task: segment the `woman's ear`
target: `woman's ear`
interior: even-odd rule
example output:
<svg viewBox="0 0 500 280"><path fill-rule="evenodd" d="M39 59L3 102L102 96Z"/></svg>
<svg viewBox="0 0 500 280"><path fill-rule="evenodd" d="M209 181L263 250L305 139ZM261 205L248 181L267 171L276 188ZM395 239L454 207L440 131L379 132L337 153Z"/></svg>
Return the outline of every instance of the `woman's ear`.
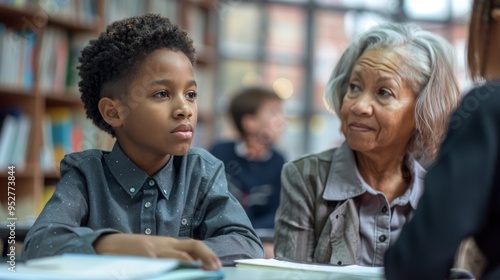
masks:
<svg viewBox="0 0 500 280"><path fill-rule="evenodd" d="M101 115L106 123L107 123L114 128L118 127L122 125L122 117L118 109L122 106L119 101L106 97L102 97L104 98L101 98L98 104L98 108Z"/></svg>
<svg viewBox="0 0 500 280"><path fill-rule="evenodd" d="M500 8L493 8L491 11L491 17L496 21L500 21Z"/></svg>

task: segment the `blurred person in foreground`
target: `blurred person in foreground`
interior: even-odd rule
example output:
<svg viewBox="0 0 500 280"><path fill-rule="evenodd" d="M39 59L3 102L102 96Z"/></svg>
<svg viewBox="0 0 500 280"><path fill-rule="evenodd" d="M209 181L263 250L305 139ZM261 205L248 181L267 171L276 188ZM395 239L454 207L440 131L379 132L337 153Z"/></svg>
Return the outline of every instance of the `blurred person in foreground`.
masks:
<svg viewBox="0 0 500 280"><path fill-rule="evenodd" d="M286 259L340 265L384 266L384 252L398 237L402 228L416 209L423 190L423 179L426 173L422 166L432 162L445 134L449 116L458 103L459 91L453 68L453 47L440 36L420 29L417 25L391 23L374 27L357 37L346 49L332 73L325 92L325 97L329 107L341 118L341 127L346 140L340 147L309 155L285 164L283 168L281 198L276 218L275 255Z"/></svg>
<svg viewBox="0 0 500 280"><path fill-rule="evenodd" d="M460 243L464 238L472 237L485 259L483 271L476 277L485 280L500 280L500 51L500 0L474 0L469 25L469 34L467 56L469 71L475 82L485 81L487 82L469 91L452 117L450 122L449 133L441 148L435 164L430 170L425 180L425 193L412 221L405 226L398 241L387 252L385 258L387 279L444 279L448 272ZM474 266L483 267L479 261Z"/></svg>

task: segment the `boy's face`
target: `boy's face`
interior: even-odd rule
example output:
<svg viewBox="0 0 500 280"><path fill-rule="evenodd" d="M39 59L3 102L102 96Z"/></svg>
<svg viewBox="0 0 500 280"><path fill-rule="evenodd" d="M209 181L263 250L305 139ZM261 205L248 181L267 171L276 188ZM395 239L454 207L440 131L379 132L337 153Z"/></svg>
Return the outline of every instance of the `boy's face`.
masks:
<svg viewBox="0 0 500 280"><path fill-rule="evenodd" d="M182 52L165 49L159 49L147 56L138 69L134 77L128 84L126 101L122 102L122 113L120 111L121 125L115 128L116 135L122 149L132 158L136 157L144 158L148 156L159 157L164 157L168 155L182 155L188 152L192 141L197 119L197 104L196 100L197 90L193 68L188 58Z"/></svg>
<svg viewBox="0 0 500 280"><path fill-rule="evenodd" d="M256 126L257 130L252 133L257 135L258 139L263 143L270 144L276 141L281 135L283 131L285 124L285 117L283 112L282 101L280 100L270 99L264 101L256 113L254 117L257 124Z"/></svg>

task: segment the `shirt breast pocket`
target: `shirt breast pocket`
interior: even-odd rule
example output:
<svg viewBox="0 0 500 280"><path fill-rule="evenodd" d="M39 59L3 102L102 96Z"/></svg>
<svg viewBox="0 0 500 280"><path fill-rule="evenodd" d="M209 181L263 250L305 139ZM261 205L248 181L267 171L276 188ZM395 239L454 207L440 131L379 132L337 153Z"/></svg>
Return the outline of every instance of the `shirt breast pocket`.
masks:
<svg viewBox="0 0 500 280"><path fill-rule="evenodd" d="M342 203L335 211L330 214L326 223L320 234L314 253L314 260L319 263L329 263L339 265L348 265L355 264L358 249L359 237L357 220L352 218L348 203Z"/></svg>

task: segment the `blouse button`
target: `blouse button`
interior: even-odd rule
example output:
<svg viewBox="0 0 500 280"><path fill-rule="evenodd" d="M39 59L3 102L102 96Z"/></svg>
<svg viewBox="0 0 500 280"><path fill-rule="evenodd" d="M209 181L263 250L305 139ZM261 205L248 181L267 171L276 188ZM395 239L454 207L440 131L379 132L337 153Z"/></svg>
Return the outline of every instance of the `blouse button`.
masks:
<svg viewBox="0 0 500 280"><path fill-rule="evenodd" d="M148 208L152 205L151 204L150 202L146 202L144 206L146 207L144 208Z"/></svg>
<svg viewBox="0 0 500 280"><path fill-rule="evenodd" d="M383 242L387 239L385 235L381 235L379 238L379 241L382 242Z"/></svg>
<svg viewBox="0 0 500 280"><path fill-rule="evenodd" d="M149 183L150 186L154 186L155 185L155 181L154 180L150 180Z"/></svg>
<svg viewBox="0 0 500 280"><path fill-rule="evenodd" d="M136 189L133 187L128 190L132 193L135 193Z"/></svg>
<svg viewBox="0 0 500 280"><path fill-rule="evenodd" d="M150 228L146 228L145 230L145 234L150 235L151 233L151 229Z"/></svg>
<svg viewBox="0 0 500 280"><path fill-rule="evenodd" d="M183 225L187 225L188 222L186 218L184 218L181 220L181 224Z"/></svg>

